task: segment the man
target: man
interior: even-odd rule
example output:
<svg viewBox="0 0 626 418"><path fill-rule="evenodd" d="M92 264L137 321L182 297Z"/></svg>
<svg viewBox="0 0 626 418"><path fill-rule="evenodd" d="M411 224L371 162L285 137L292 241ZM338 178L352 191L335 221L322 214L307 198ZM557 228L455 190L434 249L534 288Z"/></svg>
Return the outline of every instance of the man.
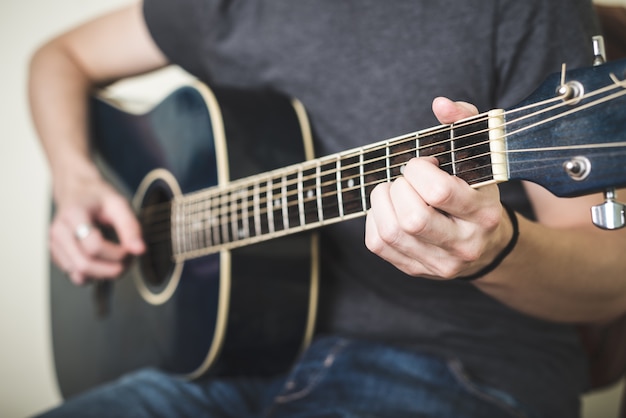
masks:
<svg viewBox="0 0 626 418"><path fill-rule="evenodd" d="M156 416L469 416L576 416L585 378L584 364L575 332L568 324L612 318L626 311L626 262L621 255L626 233L601 231L590 224L589 207L598 202L598 195L560 200L538 185L523 184L536 221L504 209L500 199L515 203L521 193L491 185L476 189L439 169L434 158L411 159L398 180L380 185L371 193L371 208L365 221L350 221L322 229L322 295L317 338L288 375L271 379L210 379L191 384L156 372L142 372L71 401L53 414ZM38 51L32 60L30 90L34 119L50 162L58 211L51 228L51 254L75 284L117 277L123 270L125 257L145 251L139 227L127 204L101 177L88 156L85 99L90 87L176 63L209 84L248 88L270 88L300 99L308 109L316 135L317 155L335 153L434 124L427 103L440 94L466 102L437 98L431 105L440 123L450 123L478 113L469 101L482 110L514 105L563 62L574 68L591 62L590 35L595 34L590 3L583 1L400 2L383 5L378 2L232 2L147 0L93 21L52 40ZM79 225L110 224L119 235L120 244L108 243L97 229L76 238Z"/></svg>

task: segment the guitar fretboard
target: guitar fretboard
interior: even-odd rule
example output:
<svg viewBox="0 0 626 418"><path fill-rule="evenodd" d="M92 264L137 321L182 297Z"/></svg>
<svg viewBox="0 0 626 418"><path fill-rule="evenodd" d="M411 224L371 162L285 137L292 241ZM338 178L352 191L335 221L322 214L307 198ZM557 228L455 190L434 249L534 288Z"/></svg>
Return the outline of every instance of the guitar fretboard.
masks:
<svg viewBox="0 0 626 418"><path fill-rule="evenodd" d="M231 182L227 187L215 187L176 198L172 203L171 229L174 257L180 261L285 235L364 215L370 207L369 193L380 183L392 181L402 175L404 167L412 157L433 156L438 159L440 167L450 174L461 178L474 187L490 183L508 180L508 169L505 154L503 110L494 110L488 113L450 125L442 126L409 134L295 165Z"/></svg>

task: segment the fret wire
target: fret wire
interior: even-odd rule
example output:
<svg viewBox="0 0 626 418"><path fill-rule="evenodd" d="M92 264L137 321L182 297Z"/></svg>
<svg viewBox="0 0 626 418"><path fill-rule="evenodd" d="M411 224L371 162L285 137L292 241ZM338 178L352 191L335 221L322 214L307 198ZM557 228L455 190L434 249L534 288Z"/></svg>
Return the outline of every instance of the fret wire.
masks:
<svg viewBox="0 0 626 418"><path fill-rule="evenodd" d="M230 189L222 193L220 200L220 231L222 235L222 242L226 244L230 242L230 233L228 232L230 227L230 218L228 215L229 208L228 203L230 200L228 197L230 193Z"/></svg>
<svg viewBox="0 0 626 418"><path fill-rule="evenodd" d="M241 220L242 234L244 238L248 238L250 235L250 228L248 216L248 188L244 186L241 190L241 210L242 218Z"/></svg>
<svg viewBox="0 0 626 418"><path fill-rule="evenodd" d="M188 212L189 202L185 202L184 206L183 207L183 212L184 216L183 218L184 230L183 241L184 245L184 249L185 251L189 251L189 231L189 221Z"/></svg>
<svg viewBox="0 0 626 418"><path fill-rule="evenodd" d="M213 246L213 241L211 225L212 211L210 200L205 199L203 202L205 221L204 226L204 230L205 242L206 246Z"/></svg>
<svg viewBox="0 0 626 418"><path fill-rule="evenodd" d="M191 239L191 245L194 249L200 248L199 243L198 229L197 202L193 202L190 207L193 211L190 217L189 215L192 230Z"/></svg>
<svg viewBox="0 0 626 418"><path fill-rule="evenodd" d="M341 185L341 158L337 155L336 164L336 178L337 196L339 213L339 217L342 218L344 217L343 199Z"/></svg>
<svg viewBox="0 0 626 418"><path fill-rule="evenodd" d="M364 164L364 159L363 146L359 150L359 175L361 195L361 202L362 210L365 211L367 210L366 195L365 187Z"/></svg>
<svg viewBox="0 0 626 418"><path fill-rule="evenodd" d="M198 212L197 205L197 201L195 201L190 205L190 209L194 212L189 216L191 223L190 225L192 230L191 237L191 245L194 249L200 248L199 235L198 218L197 214Z"/></svg>
<svg viewBox="0 0 626 418"><path fill-rule="evenodd" d="M204 211L202 202L196 202L196 209L198 213L196 217L197 227L197 241L198 249L206 247L206 241L204 238L204 221L203 217Z"/></svg>
<svg viewBox="0 0 626 418"><path fill-rule="evenodd" d="M172 219L172 224L175 231L174 235L175 237L175 243L176 253L178 254L182 253L182 249L180 243L180 236L181 230L180 232L179 216L180 212L178 208L179 203L179 199L173 199L173 205L174 209L170 215L170 219Z"/></svg>
<svg viewBox="0 0 626 418"><path fill-rule="evenodd" d="M189 217L191 202L186 202L184 209L185 219L185 235L184 239L185 243L185 247L186 251L193 249L191 241L192 233L191 227L190 216Z"/></svg>
<svg viewBox="0 0 626 418"><path fill-rule="evenodd" d="M307 223L304 215L304 206L303 183L303 175L302 166L299 166L297 175L298 209L299 213L300 225L303 226Z"/></svg>
<svg viewBox="0 0 626 418"><path fill-rule="evenodd" d="M454 134L454 128L451 127L450 131L450 154L452 169L452 174L456 176L456 161Z"/></svg>
<svg viewBox="0 0 626 418"><path fill-rule="evenodd" d="M286 174L283 174L281 184L281 199L282 211L283 225L283 229L289 229L289 221L287 205L287 195Z"/></svg>
<svg viewBox="0 0 626 418"><path fill-rule="evenodd" d="M220 219L221 228L222 236L222 242L226 243L230 242L229 229L230 220L228 218L228 208L229 198L230 192L228 191L221 196L220 203L220 216L224 215L224 219Z"/></svg>
<svg viewBox="0 0 626 418"><path fill-rule="evenodd" d="M272 190L273 186L272 184L273 182L271 178L267 182L266 205L267 209L268 225L269 232L271 233L275 232L274 218L273 199L273 192Z"/></svg>
<svg viewBox="0 0 626 418"><path fill-rule="evenodd" d="M387 168L386 175L387 173L387 181L390 182L391 180L391 171L389 165L390 167L390 159L389 155L390 151L389 146L389 140L385 141L385 153L386 155L385 160L385 164Z"/></svg>
<svg viewBox="0 0 626 418"><path fill-rule="evenodd" d="M419 158L420 156L420 136L421 135L417 134L415 136L415 156Z"/></svg>
<svg viewBox="0 0 626 418"><path fill-rule="evenodd" d="M193 233L190 213L192 213L190 207L192 204L192 202L186 202L185 207L185 230L186 232L185 237L185 241L186 251L193 250L192 240Z"/></svg>
<svg viewBox="0 0 626 418"><path fill-rule="evenodd" d="M232 241L236 240L239 237L238 228L237 213L238 215L237 206L237 190L233 190L230 194L230 224Z"/></svg>
<svg viewBox="0 0 626 418"><path fill-rule="evenodd" d="M220 229L221 219L221 212L220 208L219 203L220 196L213 196L211 199L211 206L215 208L214 204L217 201L218 206L217 207L218 210L216 210L211 221L213 229L214 241L218 244L222 244L223 242Z"/></svg>
<svg viewBox="0 0 626 418"><path fill-rule="evenodd" d="M177 240L180 253L184 253L184 243L183 239L184 235L184 216L182 216L182 206L184 205L184 201L179 200L177 206L176 222L177 230Z"/></svg>
<svg viewBox="0 0 626 418"><path fill-rule="evenodd" d="M316 160L316 194L318 214L318 218L322 223L324 219L322 204L321 181L321 164L320 160Z"/></svg>
<svg viewBox="0 0 626 418"><path fill-rule="evenodd" d="M253 198L254 211L253 209L255 226L256 235L262 235L263 232L261 228L260 207L260 195L259 197L260 189L259 182L255 181L254 185Z"/></svg>
<svg viewBox="0 0 626 418"><path fill-rule="evenodd" d="M187 216L187 207L189 204L188 202L184 202L183 206L183 210L181 212L182 221L183 225L183 237L182 235L183 251L186 251L185 252L189 251L189 220Z"/></svg>

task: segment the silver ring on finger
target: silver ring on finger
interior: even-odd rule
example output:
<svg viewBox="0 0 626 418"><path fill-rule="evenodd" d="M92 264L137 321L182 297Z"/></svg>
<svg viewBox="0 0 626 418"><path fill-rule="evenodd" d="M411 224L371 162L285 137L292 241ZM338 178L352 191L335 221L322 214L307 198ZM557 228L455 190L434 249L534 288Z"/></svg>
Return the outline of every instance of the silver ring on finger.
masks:
<svg viewBox="0 0 626 418"><path fill-rule="evenodd" d="M74 232L74 236L75 236L77 240L81 241L85 239L91 234L93 228L90 224L84 223L80 223L76 228Z"/></svg>

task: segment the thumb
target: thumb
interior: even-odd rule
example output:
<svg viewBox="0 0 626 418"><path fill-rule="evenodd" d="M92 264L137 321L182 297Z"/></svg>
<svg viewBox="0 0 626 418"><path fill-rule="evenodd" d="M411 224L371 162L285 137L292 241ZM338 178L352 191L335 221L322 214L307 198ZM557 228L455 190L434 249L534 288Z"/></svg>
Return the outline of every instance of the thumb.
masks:
<svg viewBox="0 0 626 418"><path fill-rule="evenodd" d="M478 111L476 107L470 103L459 101L455 102L445 97L438 97L433 100L432 107L433 112L439 121L444 124L450 124L462 119L477 115Z"/></svg>

